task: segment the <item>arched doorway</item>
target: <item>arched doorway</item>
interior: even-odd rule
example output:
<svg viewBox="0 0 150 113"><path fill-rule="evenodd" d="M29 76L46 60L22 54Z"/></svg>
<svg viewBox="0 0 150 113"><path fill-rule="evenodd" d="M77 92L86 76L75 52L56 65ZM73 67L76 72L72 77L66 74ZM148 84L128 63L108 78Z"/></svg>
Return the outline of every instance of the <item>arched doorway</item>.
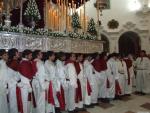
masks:
<svg viewBox="0 0 150 113"><path fill-rule="evenodd" d="M126 32L121 35L119 39L119 53L123 54L121 55L126 55L130 53L134 55L137 55L141 49L140 38L137 33L129 31L130 32Z"/></svg>
<svg viewBox="0 0 150 113"><path fill-rule="evenodd" d="M103 47L103 51L108 52L110 51L109 45L109 41L107 37L103 34L101 34L101 40L104 41Z"/></svg>

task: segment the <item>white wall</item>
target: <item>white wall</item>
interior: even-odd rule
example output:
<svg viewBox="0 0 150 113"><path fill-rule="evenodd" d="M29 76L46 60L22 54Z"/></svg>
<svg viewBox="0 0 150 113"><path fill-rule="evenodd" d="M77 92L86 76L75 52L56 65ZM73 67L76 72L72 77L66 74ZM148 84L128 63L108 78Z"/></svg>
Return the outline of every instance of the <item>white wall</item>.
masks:
<svg viewBox="0 0 150 113"><path fill-rule="evenodd" d="M150 11L148 14L144 15L141 13L136 14L138 10L141 6L138 1L134 2L136 0L110 0L111 2L111 9L105 10L103 12L103 16L100 17L100 19L102 23L102 31L100 32L104 32L104 34L108 36L110 43L110 50L111 52L119 50L118 49L118 40L120 36L123 32L130 31L132 31L137 32L141 39L141 43L142 49L144 49L148 52L150 53L150 20L149 22L150 15ZM94 18L96 22L97 20L97 14L96 9L93 4L94 4L96 0L90 0L90 1L86 3L86 13L90 18ZM113 18L119 22L119 26L118 29L114 29L114 30L109 29L107 25L108 21L112 20ZM130 24L132 25L127 25ZM81 8L83 8L82 6Z"/></svg>

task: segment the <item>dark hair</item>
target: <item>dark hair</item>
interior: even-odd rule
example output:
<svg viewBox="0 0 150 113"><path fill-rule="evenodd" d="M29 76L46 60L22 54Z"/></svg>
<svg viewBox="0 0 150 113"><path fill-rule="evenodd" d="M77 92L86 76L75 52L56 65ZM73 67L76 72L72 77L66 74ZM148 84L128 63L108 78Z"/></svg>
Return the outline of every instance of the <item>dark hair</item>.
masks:
<svg viewBox="0 0 150 113"><path fill-rule="evenodd" d="M89 57L93 58L92 57L92 54L88 53L90 54L84 54L84 59L88 58Z"/></svg>
<svg viewBox="0 0 150 113"><path fill-rule="evenodd" d="M0 49L0 57L5 54L7 53L5 49ZM1 61L1 57L0 59Z"/></svg>
<svg viewBox="0 0 150 113"><path fill-rule="evenodd" d="M76 54L74 53L66 53L66 58L67 60L71 58L69 57L72 57L73 54Z"/></svg>
<svg viewBox="0 0 150 113"><path fill-rule="evenodd" d="M36 59L39 54L41 51L42 50L35 50L32 54L32 58L35 59Z"/></svg>
<svg viewBox="0 0 150 113"><path fill-rule="evenodd" d="M92 59L96 59L96 57L100 54L98 53L93 53L92 55Z"/></svg>
<svg viewBox="0 0 150 113"><path fill-rule="evenodd" d="M113 53L108 55L108 59L112 58L113 57L117 57L117 53Z"/></svg>
<svg viewBox="0 0 150 113"><path fill-rule="evenodd" d="M84 56L82 53L78 53L77 52L76 57L79 57L83 55Z"/></svg>
<svg viewBox="0 0 150 113"><path fill-rule="evenodd" d="M63 52L59 52L58 54L57 52L57 58L60 59L65 56L67 55Z"/></svg>
<svg viewBox="0 0 150 113"><path fill-rule="evenodd" d="M32 51L28 49L24 50L22 53L22 57L24 58L28 55L32 53Z"/></svg>
<svg viewBox="0 0 150 113"><path fill-rule="evenodd" d="M102 52L100 55L100 59L103 59L106 55L107 57L107 52Z"/></svg>
<svg viewBox="0 0 150 113"><path fill-rule="evenodd" d="M56 54L52 51L47 51L46 56L46 60L50 58L48 57L52 57L50 56L54 55Z"/></svg>
<svg viewBox="0 0 150 113"><path fill-rule="evenodd" d="M145 50L141 50L141 53L142 51L145 55L146 53L146 51Z"/></svg>
<svg viewBox="0 0 150 113"><path fill-rule="evenodd" d="M13 60L14 56L16 56L16 52L17 52L19 51L15 48L11 48L13 49L9 49L8 52L8 58L9 60Z"/></svg>

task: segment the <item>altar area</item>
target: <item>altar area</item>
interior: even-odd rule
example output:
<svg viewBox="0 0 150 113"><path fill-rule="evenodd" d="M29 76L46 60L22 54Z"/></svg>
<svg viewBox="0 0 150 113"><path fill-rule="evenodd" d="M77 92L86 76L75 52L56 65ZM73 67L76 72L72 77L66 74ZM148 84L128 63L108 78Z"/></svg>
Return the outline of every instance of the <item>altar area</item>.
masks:
<svg viewBox="0 0 150 113"><path fill-rule="evenodd" d="M88 18L88 17L85 11L86 7L85 5L88 0L4 0L0 2L0 30L0 48L7 49L12 48L16 48L21 51L25 49L33 49L31 50L39 49L43 51L52 50L57 52L62 51L66 52L83 53L90 53L99 52L103 51L103 45L105 42L100 40L100 21L99 17L103 8L107 7L107 3L103 0L97 0L95 4L97 9L97 22L92 18Z"/></svg>

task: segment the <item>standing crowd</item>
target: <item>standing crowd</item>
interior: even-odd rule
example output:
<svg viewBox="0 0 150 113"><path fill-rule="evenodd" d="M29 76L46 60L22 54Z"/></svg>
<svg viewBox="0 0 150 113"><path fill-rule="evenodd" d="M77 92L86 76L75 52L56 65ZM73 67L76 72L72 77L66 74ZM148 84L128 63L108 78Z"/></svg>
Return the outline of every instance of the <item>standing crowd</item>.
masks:
<svg viewBox="0 0 150 113"><path fill-rule="evenodd" d="M140 52L140 55L134 61L130 54L123 57L117 53L113 53L107 56L107 55L104 51L100 54L96 53L92 54L86 54L64 53L63 52L55 53L52 51L48 51L45 53L43 53L39 50L32 51L27 49L20 54L17 49L13 48L7 51L3 49L0 49L0 113L61 113L61 111L67 111L70 113L75 113L79 111L86 111L86 108L92 108L96 105L98 105L98 100L104 103L108 103L115 99L119 99L124 96L130 96L133 92L132 86L135 85L136 87L136 93L144 95L146 94L150 94L150 59L146 56L146 52L144 50Z"/></svg>

